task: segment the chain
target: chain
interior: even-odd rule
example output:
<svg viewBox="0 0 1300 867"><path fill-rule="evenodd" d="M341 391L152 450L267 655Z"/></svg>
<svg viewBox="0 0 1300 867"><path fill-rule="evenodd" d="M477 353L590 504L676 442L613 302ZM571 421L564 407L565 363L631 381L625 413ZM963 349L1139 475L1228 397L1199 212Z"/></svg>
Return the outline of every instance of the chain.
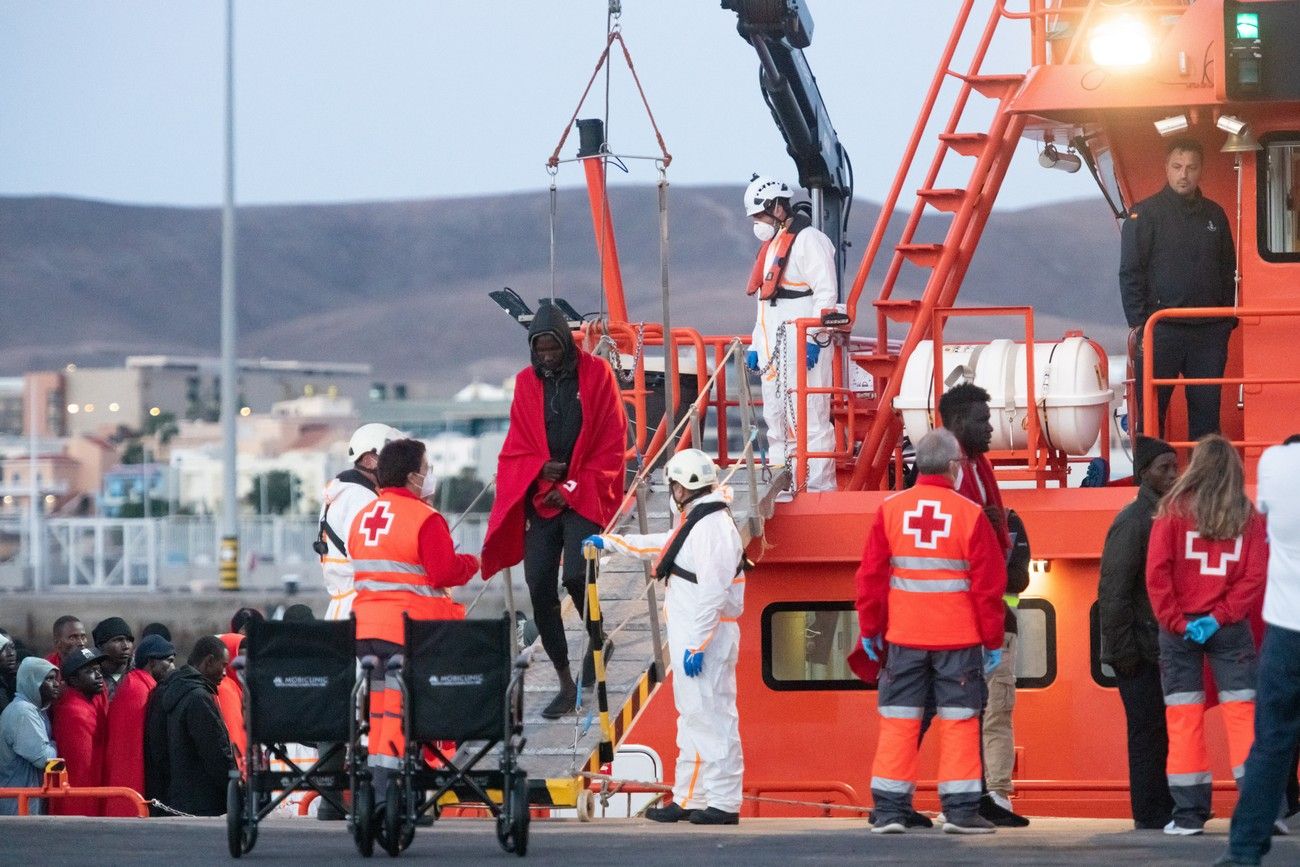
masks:
<svg viewBox="0 0 1300 867"><path fill-rule="evenodd" d="M146 803L164 812L174 816L186 818L198 818L197 816L178 810L167 805L156 799L151 799Z"/></svg>

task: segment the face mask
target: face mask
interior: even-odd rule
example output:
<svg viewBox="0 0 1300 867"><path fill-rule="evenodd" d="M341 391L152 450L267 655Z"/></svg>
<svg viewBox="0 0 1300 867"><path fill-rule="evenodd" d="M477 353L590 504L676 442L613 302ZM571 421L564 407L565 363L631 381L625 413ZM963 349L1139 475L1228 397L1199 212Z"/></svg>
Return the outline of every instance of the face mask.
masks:
<svg viewBox="0 0 1300 867"><path fill-rule="evenodd" d="M427 473L423 475L419 491L419 499L426 500L432 499L435 495L437 490L437 478L430 473Z"/></svg>
<svg viewBox="0 0 1300 867"><path fill-rule="evenodd" d="M775 226L769 223L756 220L753 224L753 232L756 238L761 242L767 242L771 240L775 237L777 231Z"/></svg>

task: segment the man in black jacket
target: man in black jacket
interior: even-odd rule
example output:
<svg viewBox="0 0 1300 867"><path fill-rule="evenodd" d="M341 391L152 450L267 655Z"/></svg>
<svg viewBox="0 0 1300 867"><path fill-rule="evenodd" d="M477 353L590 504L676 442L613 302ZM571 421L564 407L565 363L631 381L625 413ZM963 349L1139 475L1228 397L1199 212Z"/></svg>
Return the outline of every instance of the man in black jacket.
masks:
<svg viewBox="0 0 1300 867"><path fill-rule="evenodd" d="M1168 746L1164 703L1158 664L1157 625L1144 581L1148 542L1154 514L1161 498L1177 480L1178 467L1173 448L1159 439L1139 437L1134 450L1134 477L1140 484L1137 498L1118 514L1109 530L1102 553L1098 603L1101 634L1101 660L1113 668L1127 720L1130 797L1135 826L1140 829L1161 829L1169 822L1173 806L1165 771Z"/></svg>
<svg viewBox="0 0 1300 867"><path fill-rule="evenodd" d="M1123 223L1121 237L1120 291L1128 325L1140 333L1149 316L1163 308L1234 307L1236 261L1230 225L1222 208L1202 195L1198 187L1204 158L1201 144L1193 139L1179 138L1168 146L1165 166L1168 185L1158 193L1134 205ZM1140 376L1137 383L1139 406L1142 392L1142 352L1152 351L1155 378L1221 378L1225 369L1229 336L1236 320L1222 317L1170 319L1155 326L1151 347L1138 346L1135 364ZM1186 387L1189 441L1219 431L1220 385ZM1173 387L1157 388L1160 434L1164 436L1165 418Z"/></svg>
<svg viewBox="0 0 1300 867"><path fill-rule="evenodd" d="M229 654L221 640L215 636L204 636L196 644L186 665L175 672L157 691L161 693L159 702L166 718L166 745L167 767L166 794L160 799L174 809L198 816L219 816L225 813L229 772L234 766L228 735L215 701L215 694L229 662Z"/></svg>

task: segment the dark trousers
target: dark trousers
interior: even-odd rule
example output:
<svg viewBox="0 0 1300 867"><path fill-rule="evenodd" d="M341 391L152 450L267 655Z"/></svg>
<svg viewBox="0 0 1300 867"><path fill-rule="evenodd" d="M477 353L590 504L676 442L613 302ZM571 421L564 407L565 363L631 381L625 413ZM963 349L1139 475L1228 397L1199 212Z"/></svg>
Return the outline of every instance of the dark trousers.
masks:
<svg viewBox="0 0 1300 867"><path fill-rule="evenodd" d="M551 518L543 518L535 514L529 514L524 540L524 571L533 609L534 620L547 655L558 670L567 669L569 664L557 579L563 562L562 582L579 613L585 611L585 576L586 562L582 556L581 541L588 536L600 533L601 527L570 508Z"/></svg>
<svg viewBox="0 0 1300 867"><path fill-rule="evenodd" d="M1131 678L1117 675L1116 680L1126 717L1131 810L1135 823L1142 826L1163 826L1170 821L1174 805L1167 782L1166 767L1168 744L1165 708L1158 665L1153 661L1143 661L1137 674Z"/></svg>
<svg viewBox="0 0 1300 867"><path fill-rule="evenodd" d="M1156 325L1153 334L1153 371L1156 379L1187 378L1222 378L1226 365L1230 326L1218 323L1190 325L1165 322ZM1194 441L1205 435L1220 432L1220 413L1221 385L1184 386L1188 421L1188 440ZM1142 376L1144 347L1139 345L1136 357L1137 423L1130 426L1133 431L1141 430L1143 382ZM1165 439L1165 421L1174 386L1157 387L1159 436Z"/></svg>
<svg viewBox="0 0 1300 867"><path fill-rule="evenodd" d="M1241 863L1257 863L1270 848L1272 827L1289 778L1295 775L1295 747L1300 735L1300 633L1269 624L1264 640L1258 673L1254 740L1247 760L1238 803L1232 818L1230 834L1230 853Z"/></svg>

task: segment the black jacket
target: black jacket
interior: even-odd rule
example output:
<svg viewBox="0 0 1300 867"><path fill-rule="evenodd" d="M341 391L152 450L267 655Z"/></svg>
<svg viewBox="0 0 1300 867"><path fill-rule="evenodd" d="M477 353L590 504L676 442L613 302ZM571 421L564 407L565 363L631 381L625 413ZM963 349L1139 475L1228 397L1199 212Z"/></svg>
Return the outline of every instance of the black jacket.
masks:
<svg viewBox="0 0 1300 867"><path fill-rule="evenodd" d="M175 809L195 815L216 816L226 813L226 792L233 763L229 738L215 701L215 690L194 667L188 665L179 669L159 688L161 708L166 717L166 744L168 775L166 794L161 800Z"/></svg>
<svg viewBox="0 0 1300 867"><path fill-rule="evenodd" d="M1008 532L1012 541L1012 547L1007 559L1007 595L1018 596L1025 591L1029 586L1031 553L1029 540L1023 521L1015 511L1008 510L1006 517ZM1005 610L1004 625L1004 632L1018 635L1018 623L1014 609L1008 604L1004 603Z"/></svg>
<svg viewBox="0 0 1300 867"><path fill-rule="evenodd" d="M166 802L170 775L167 733L167 716L163 708L162 696L165 691L165 686L175 674L174 670L170 675L150 692L146 705L143 737L144 743L145 797ZM153 815L165 815L156 811Z"/></svg>
<svg viewBox="0 0 1300 867"><path fill-rule="evenodd" d="M1140 328L1154 311L1167 308L1232 306L1234 302L1235 249L1227 216L1221 207L1198 193L1188 201L1167 186L1158 193L1134 205L1122 225L1121 240L1120 289L1127 322L1131 328ZM1175 321L1186 324L1234 321L1221 319L1183 319Z"/></svg>
<svg viewBox="0 0 1300 867"><path fill-rule="evenodd" d="M543 385L545 425L551 460L568 463L581 430L583 417L578 386L578 351L564 315L555 305L542 301L528 331L530 347L538 336L547 335L554 337L564 349L564 358L559 370L554 372L545 370L538 362L535 351L532 355L532 364Z"/></svg>
<svg viewBox="0 0 1300 867"><path fill-rule="evenodd" d="M1139 489L1137 498L1117 515L1108 532L1102 552L1098 598L1102 644L1101 660L1105 663L1146 661L1155 663L1158 659L1158 627L1146 588L1146 563L1149 537L1159 498L1151 488L1143 484Z"/></svg>

